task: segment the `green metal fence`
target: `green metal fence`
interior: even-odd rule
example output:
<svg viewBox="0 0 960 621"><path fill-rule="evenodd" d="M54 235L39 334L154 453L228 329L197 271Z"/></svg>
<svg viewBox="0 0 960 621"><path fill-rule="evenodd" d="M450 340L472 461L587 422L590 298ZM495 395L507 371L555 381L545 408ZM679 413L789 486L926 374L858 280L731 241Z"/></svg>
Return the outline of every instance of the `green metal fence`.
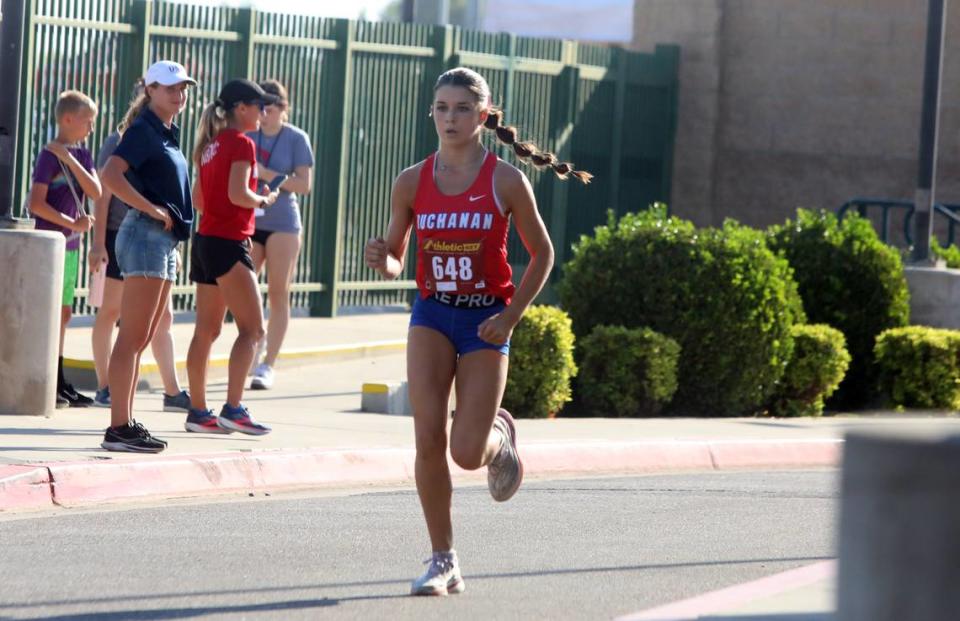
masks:
<svg viewBox="0 0 960 621"><path fill-rule="evenodd" d="M488 79L495 101L524 136L597 176L586 188L525 167L556 248L558 268L569 255L572 242L606 220L607 209L622 213L644 208L653 201L668 201L676 116L678 48L667 45L648 54L568 41L538 39L425 25L360 22L148 0L26 0L21 140L18 151L18 203L24 199L33 162L54 131L53 105L59 92L72 87L88 93L101 105L97 128L88 145L95 151L125 112L133 82L154 61L165 57L180 62L201 82L180 118L184 151L189 154L201 110L226 80L239 76L280 79L290 90L292 123L308 132L316 153L314 191L302 200L304 248L296 269L293 304L319 315L333 315L341 305L381 305L407 302L413 285L411 260L404 278L386 283L361 263L365 239L386 229L391 183L398 172L436 149L436 137L428 113L434 79L443 70L460 64L476 69ZM177 310L192 308L193 295L184 270L174 291ZM508 250L518 272L523 269L527 256L514 233ZM76 313L86 313L86 270L82 270ZM509 162L513 158L490 140Z"/></svg>

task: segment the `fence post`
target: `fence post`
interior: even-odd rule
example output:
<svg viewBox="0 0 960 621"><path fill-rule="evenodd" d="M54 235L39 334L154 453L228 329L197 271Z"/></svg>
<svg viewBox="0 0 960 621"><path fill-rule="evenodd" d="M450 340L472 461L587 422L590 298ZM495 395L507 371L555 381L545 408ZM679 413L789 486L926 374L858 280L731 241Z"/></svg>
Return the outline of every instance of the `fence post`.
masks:
<svg viewBox="0 0 960 621"><path fill-rule="evenodd" d="M127 79L126 83L131 84L138 78L144 75L149 65L150 31L154 2L151 0L135 1L131 3L130 9L131 23L135 29L131 37L132 41L130 53L126 67L132 79Z"/></svg>
<svg viewBox="0 0 960 621"><path fill-rule="evenodd" d="M13 201L10 207L10 215L14 217L26 217L26 214L17 213L26 197L27 185L32 164L30 157L32 136L30 132L34 102L34 81L36 70L34 65L35 49L35 29L33 18L35 11L35 0L27 0L23 10L23 31L21 55L20 111L17 130L18 134L14 170Z"/></svg>
<svg viewBox="0 0 960 621"><path fill-rule="evenodd" d="M323 133L335 138L321 145L318 160L322 165L322 172L318 180L320 194L317 204L321 211L320 221L321 231L320 244L314 253L313 268L325 290L310 296L310 316L332 317L336 315L339 290L341 258L341 246L344 212L346 207L348 163L352 128L353 85L354 75L353 43L356 37L356 25L353 21L339 20L335 28L338 55L331 69L330 87L334 91L326 101L335 102L327 119L328 131Z"/></svg>
<svg viewBox="0 0 960 621"><path fill-rule="evenodd" d="M240 35L238 61L237 59L236 76L250 79L254 65L254 37L256 33L256 10L252 8L248 7L239 9L236 27Z"/></svg>
<svg viewBox="0 0 960 621"><path fill-rule="evenodd" d="M622 167L623 135L626 91L628 78L627 71L627 62L628 56L622 48L613 48L613 57L616 69L614 104L611 147L610 188L610 205L619 216L627 210L621 210L620 199L620 180Z"/></svg>
<svg viewBox="0 0 960 621"><path fill-rule="evenodd" d="M455 28L451 26L432 26L431 39L431 45L435 51L435 56L430 65L432 74L425 76L422 88L422 97L418 113L423 112L424 118L433 100L433 86L436 79L440 74L454 66L454 62L457 57L455 47L455 33ZM432 118L423 121L418 148L418 157L424 157L437 146L437 138Z"/></svg>
<svg viewBox="0 0 960 621"><path fill-rule="evenodd" d="M554 146L555 153L561 161L570 161L572 156L572 144L571 140L575 122L577 93L579 81L579 69L577 65L578 45L573 41L563 41L562 61L565 66L557 78L551 114L550 139ZM570 181L564 181L554 176L552 191L553 202L549 230L555 249L555 265L552 276L554 280L558 275L561 267L566 258L568 243L566 232L567 226L567 211Z"/></svg>

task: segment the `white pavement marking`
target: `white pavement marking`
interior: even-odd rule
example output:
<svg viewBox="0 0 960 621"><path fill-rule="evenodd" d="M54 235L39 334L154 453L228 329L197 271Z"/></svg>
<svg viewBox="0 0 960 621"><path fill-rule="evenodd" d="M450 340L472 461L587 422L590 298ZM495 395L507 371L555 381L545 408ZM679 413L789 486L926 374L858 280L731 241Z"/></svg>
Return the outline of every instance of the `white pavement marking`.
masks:
<svg viewBox="0 0 960 621"><path fill-rule="evenodd" d="M760 599L774 596L819 582L833 579L836 572L836 560L820 562L769 576L753 581L707 593L687 599L620 617L615 621L694 621L705 615L714 615Z"/></svg>

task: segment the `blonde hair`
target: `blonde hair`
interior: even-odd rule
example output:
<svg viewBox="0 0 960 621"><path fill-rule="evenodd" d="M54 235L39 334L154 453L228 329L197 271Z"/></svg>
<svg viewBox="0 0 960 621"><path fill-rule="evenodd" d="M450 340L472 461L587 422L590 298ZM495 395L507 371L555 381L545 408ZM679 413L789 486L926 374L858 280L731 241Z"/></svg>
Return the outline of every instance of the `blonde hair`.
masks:
<svg viewBox="0 0 960 621"><path fill-rule="evenodd" d="M224 110L222 101L218 99L204 107L196 132L196 143L192 155L193 163L199 167L201 164L203 153L207 147L227 125L231 112Z"/></svg>
<svg viewBox="0 0 960 621"><path fill-rule="evenodd" d="M534 142L518 140L518 133L515 127L503 124L503 111L490 104L491 96L489 87L486 81L479 73L463 67L458 67L442 73L435 84L434 91L443 86L457 86L465 88L474 94L482 109L486 110L488 115L484 123L485 128L495 132L498 140L512 148L516 156L523 161L528 161L538 168L550 167L559 178L566 179L573 176L586 185L594 177L590 172L574 170L573 164L559 161L553 153L541 151Z"/></svg>
<svg viewBox="0 0 960 621"><path fill-rule="evenodd" d="M97 104L88 96L84 93L76 90L69 90L61 92L55 105L54 114L57 122L61 121L62 117L67 114L75 114L82 111L88 111L96 115L98 111Z"/></svg>

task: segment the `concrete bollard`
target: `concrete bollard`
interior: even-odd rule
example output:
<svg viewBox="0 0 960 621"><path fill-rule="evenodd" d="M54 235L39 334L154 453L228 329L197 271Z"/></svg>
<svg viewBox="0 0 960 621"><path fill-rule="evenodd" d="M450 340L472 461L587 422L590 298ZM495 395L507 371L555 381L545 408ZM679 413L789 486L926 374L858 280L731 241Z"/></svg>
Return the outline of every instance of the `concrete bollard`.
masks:
<svg viewBox="0 0 960 621"><path fill-rule="evenodd" d="M362 385L361 410L365 412L405 416L412 416L413 413L409 398L408 385L406 381L380 381L378 382L367 382ZM452 390L448 405L449 410L453 411L456 406L456 399L455 390Z"/></svg>
<svg viewBox="0 0 960 621"><path fill-rule="evenodd" d="M367 412L407 416L412 416L412 409L410 405L406 381L393 382L366 382L362 386L361 410Z"/></svg>
<svg viewBox="0 0 960 621"><path fill-rule="evenodd" d="M0 230L0 387L0 415L51 415L55 408L60 315L65 246L63 234L44 231L24 230Z"/></svg>
<svg viewBox="0 0 960 621"><path fill-rule="evenodd" d="M952 621L960 617L960 437L897 437L877 435L849 434L845 443L843 468L838 580L838 621Z"/></svg>

